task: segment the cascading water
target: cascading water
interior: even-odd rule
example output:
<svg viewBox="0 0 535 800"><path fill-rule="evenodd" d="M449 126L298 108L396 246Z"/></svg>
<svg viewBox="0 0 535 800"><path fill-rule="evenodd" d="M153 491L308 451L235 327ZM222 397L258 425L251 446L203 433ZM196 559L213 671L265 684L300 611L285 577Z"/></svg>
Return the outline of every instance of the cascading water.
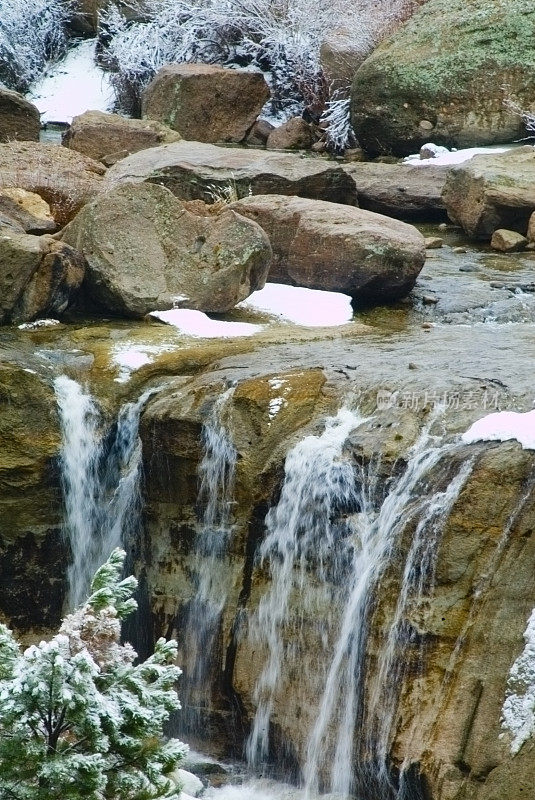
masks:
<svg viewBox="0 0 535 800"><path fill-rule="evenodd" d="M302 618L310 619L316 602L320 628L324 628L323 648L313 666L319 677L322 695L304 746L303 784L307 799L326 788L338 798L349 798L354 791L362 789L367 777L354 775L359 756L355 749L356 733L369 717L362 706L364 684L367 624L373 604L374 592L404 531L415 525L415 533L405 567L400 598L381 666L385 683L392 680L395 647L399 658L399 636L408 602L417 602L433 578L434 558L443 525L472 467L463 463L443 491L433 492L430 485L451 472L454 445L442 444L425 429L409 453L405 470L386 484L379 478L379 464L372 462L362 467L343 457L343 448L348 435L365 421L359 415L345 409L327 422L323 435L304 438L287 456L280 502L266 517L267 534L260 551L260 561L269 563L271 585L250 625L250 638L266 649L265 664L255 687L256 712L247 746L248 762L257 768L269 758L270 726L280 682L294 668L292 647L285 643L290 628L296 637L296 605ZM387 746L394 712L382 719L372 754L376 770L387 775ZM292 645L299 653L299 670L303 670L303 645ZM303 682L310 683L310 675L302 674ZM384 799L392 795L389 782ZM304 635L297 626L297 639Z"/></svg>
<svg viewBox="0 0 535 800"><path fill-rule="evenodd" d="M310 561L314 561L319 580L326 586L326 571L337 567L332 562L333 554L337 553L340 560L344 558L348 533L348 524L340 518L338 526L331 524L338 508L354 506L355 480L351 463L341 457L344 445L350 432L363 421L359 415L344 408L334 417L326 421L324 432L318 436L308 436L297 444L288 454L285 465L285 478L279 503L266 517L267 535L260 549L259 561L269 563L271 575L271 588L261 601L255 618L250 625L250 635L254 641L264 644L267 650L266 661L255 688L256 713L247 745L248 762L256 768L268 758L270 725L275 697L286 653L283 638L283 626L287 621L291 597L296 587L304 588ZM313 613L312 605L318 600L304 592L300 601L303 612Z"/></svg>
<svg viewBox="0 0 535 800"><path fill-rule="evenodd" d="M195 541L193 570L196 592L189 606L184 627L184 642L182 664L184 675L181 688L184 708L181 722L187 731L196 733L202 723L203 709L208 705L210 686L210 670L214 656L214 648L227 592L226 576L223 565L232 535L232 514L234 495L234 484L237 453L224 422L224 413L234 391L232 387L221 394L212 407L210 415L203 427L202 435L204 454L199 467L199 483L198 506L203 509L198 533Z"/></svg>
<svg viewBox="0 0 535 800"><path fill-rule="evenodd" d="M120 411L111 441L105 434L99 410L92 397L75 381L65 376L59 376L54 382L62 433L61 465L65 507L65 531L70 545L72 560L68 573L68 607L73 608L85 599L93 574L115 547L124 543L126 534L135 528L139 511L139 486L141 459L141 445L138 435L140 414L147 401L158 389L152 388L143 393L135 403L126 403Z"/></svg>

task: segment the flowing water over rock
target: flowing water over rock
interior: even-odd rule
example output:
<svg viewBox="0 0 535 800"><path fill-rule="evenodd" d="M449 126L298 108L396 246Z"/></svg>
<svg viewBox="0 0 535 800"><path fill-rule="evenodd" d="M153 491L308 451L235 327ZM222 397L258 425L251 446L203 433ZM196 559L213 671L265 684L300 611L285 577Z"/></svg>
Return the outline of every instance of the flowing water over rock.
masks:
<svg viewBox="0 0 535 800"><path fill-rule="evenodd" d="M228 556L228 549L232 535L232 515L235 471L237 452L223 421L225 409L235 389L230 386L214 403L208 419L203 426L202 435L204 454L199 467L199 485L198 504L202 510L198 533L195 541L193 570L195 575L196 591L188 609L183 634L184 639L182 665L184 673L182 692L184 711L180 719L182 729L197 735L201 734L202 712L208 705L211 692L211 670L214 659L214 648L227 591L222 563Z"/></svg>
<svg viewBox="0 0 535 800"><path fill-rule="evenodd" d="M126 535L136 527L139 517L141 448L138 432L140 414L147 401L157 389L147 389L135 403L127 403L121 408L114 428L108 434L95 401L76 381L61 375L54 382L63 437L61 457L62 480L65 505L65 530L73 557L68 574L68 607L73 608L86 598L92 576L114 548L124 544Z"/></svg>

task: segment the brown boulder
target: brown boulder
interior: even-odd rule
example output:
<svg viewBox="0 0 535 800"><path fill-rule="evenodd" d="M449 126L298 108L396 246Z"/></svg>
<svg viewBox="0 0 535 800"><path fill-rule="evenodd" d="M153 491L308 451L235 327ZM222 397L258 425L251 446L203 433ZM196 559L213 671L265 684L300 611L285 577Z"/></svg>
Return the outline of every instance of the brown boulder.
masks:
<svg viewBox="0 0 535 800"><path fill-rule="evenodd" d="M72 123L63 138L62 144L69 148L98 161L115 153L123 153L122 158L132 153L162 144L179 141L180 135L155 120L142 120L126 118L116 114L110 114L98 111L87 111L73 119Z"/></svg>
<svg viewBox="0 0 535 800"><path fill-rule="evenodd" d="M142 104L143 116L163 123L181 134L185 139L203 142L241 142L254 123L269 96L269 89L261 73L255 73L196 63L170 65L162 68L143 93Z"/></svg>
<svg viewBox="0 0 535 800"><path fill-rule="evenodd" d="M273 150L296 149L309 149L315 141L313 127L301 117L294 117L273 130L269 135L267 140L266 147Z"/></svg>
<svg viewBox="0 0 535 800"><path fill-rule="evenodd" d="M168 188L178 197L185 200L201 199L212 201L214 190L226 193L230 189L239 197L255 194L287 194L357 205L357 195L354 181L339 164L319 158L303 158L299 154L237 148L226 148L198 142L181 141L176 143L138 152L116 164L106 174L106 187L112 187L122 183L147 181L162 184Z"/></svg>
<svg viewBox="0 0 535 800"><path fill-rule="evenodd" d="M371 43L364 37L360 36L346 27L341 26L333 29L327 34L321 44L320 51L320 63L331 90L348 90L355 74L369 53Z"/></svg>
<svg viewBox="0 0 535 800"><path fill-rule="evenodd" d="M493 249L503 252L511 252L523 250L528 243L528 239L517 232L504 229L497 229L492 236L490 244Z"/></svg>
<svg viewBox="0 0 535 800"><path fill-rule="evenodd" d="M218 217L202 217L192 214L165 187L148 184L122 186L101 196L84 208L64 232L64 240L86 255L88 264L87 285L94 299L111 312L132 317L142 317L151 311L182 307L209 312L227 311L265 283L271 259L271 250L268 239L260 227L230 210L224 210Z"/></svg>
<svg viewBox="0 0 535 800"><path fill-rule="evenodd" d="M73 151L53 144L18 142L0 144L0 191L6 188L17 188L38 194L48 203L56 223L62 225L72 219L81 207L99 192L105 168L97 162Z"/></svg>
<svg viewBox="0 0 535 800"><path fill-rule="evenodd" d="M344 292L360 303L389 301L405 295L411 290L425 261L425 248L423 236L411 225L360 209L300 198L270 195L245 198L230 207L259 224L267 233L273 249L273 263L268 275L270 281L316 289Z"/></svg>
<svg viewBox="0 0 535 800"><path fill-rule="evenodd" d="M495 155L485 155L477 156L449 171L442 195L450 219L461 226L468 234L477 238L488 239L496 229L503 228L525 234L531 214L535 209L535 148L527 145Z"/></svg>
<svg viewBox="0 0 535 800"><path fill-rule="evenodd" d="M20 323L30 321L38 317L60 313L65 310L74 294L80 286L84 277L85 263L81 255L65 244L57 242L49 236L33 236L8 228L0 228L0 323Z"/></svg>
<svg viewBox="0 0 535 800"><path fill-rule="evenodd" d="M20 94L0 86L0 142L9 142L15 140L25 140L38 141L40 133L40 114L36 106L31 103Z"/></svg>

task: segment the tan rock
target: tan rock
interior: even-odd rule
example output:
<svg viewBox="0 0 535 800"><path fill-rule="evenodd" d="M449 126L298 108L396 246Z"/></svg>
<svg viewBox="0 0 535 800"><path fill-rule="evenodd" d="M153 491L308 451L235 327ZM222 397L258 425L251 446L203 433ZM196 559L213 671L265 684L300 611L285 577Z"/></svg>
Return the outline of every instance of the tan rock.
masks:
<svg viewBox="0 0 535 800"><path fill-rule="evenodd" d="M0 144L0 190L16 188L36 193L48 203L56 223L63 225L71 219L83 205L95 196L100 190L105 168L97 162L73 151L53 144L17 142Z"/></svg>
<svg viewBox="0 0 535 800"><path fill-rule="evenodd" d="M85 267L84 259L71 248L47 236L38 237L0 227L0 324L8 322L17 323L27 322L39 317L60 313L64 311L80 286L84 277Z"/></svg>
<svg viewBox="0 0 535 800"><path fill-rule="evenodd" d="M13 223L21 228L24 232L32 234L55 233L57 226L51 214L49 205L38 194L17 188L0 189L0 224Z"/></svg>
<svg viewBox="0 0 535 800"><path fill-rule="evenodd" d="M265 145L270 134L276 127L264 119L257 119L257 120L252 127L247 137L246 142L248 145L255 146L265 146Z"/></svg>
<svg viewBox="0 0 535 800"><path fill-rule="evenodd" d="M331 90L341 89L346 91L350 86L354 76L358 69L365 60L370 51L370 45L365 39L346 27L341 26L333 28L325 37L320 48L320 62Z"/></svg>
<svg viewBox="0 0 535 800"><path fill-rule="evenodd" d="M143 116L163 123L181 134L185 139L203 142L239 142L243 140L254 123L269 96L269 90L262 74L230 69L204 64L177 64L163 67L143 93L142 106Z"/></svg>
<svg viewBox="0 0 535 800"><path fill-rule="evenodd" d="M126 118L116 114L109 114L98 111L87 111L73 119L72 123L63 138L62 144L67 147L91 158L99 161L112 154L120 154L121 159L132 153L162 144L178 141L182 138L177 132L154 120L142 120Z"/></svg>
<svg viewBox="0 0 535 800"><path fill-rule="evenodd" d="M535 209L535 149L530 146L524 146L496 155L481 155L451 169L448 174L442 195L450 219L461 226L470 236L483 239L489 239L494 231L499 228L515 230L523 235L526 231L530 217Z"/></svg>
<svg viewBox="0 0 535 800"><path fill-rule="evenodd" d="M439 237L425 237L425 245L426 249L438 249L442 248L443 244L443 239Z"/></svg>
<svg viewBox="0 0 535 800"><path fill-rule="evenodd" d="M296 149L309 149L314 141L314 132L311 125L305 121L302 117L294 117L273 130L269 135L266 144L267 148L273 150Z"/></svg>
<svg viewBox="0 0 535 800"><path fill-rule="evenodd" d="M295 197L271 195L245 198L230 206L239 213L258 223L268 235L273 251L273 263L269 272L269 281L350 294L359 303L389 301L407 294L413 286L425 260L424 240L420 233L411 225L360 209Z"/></svg>
<svg viewBox="0 0 535 800"><path fill-rule="evenodd" d="M535 242L535 211L530 216L528 224L527 234L526 235L530 243Z"/></svg>
<svg viewBox="0 0 535 800"><path fill-rule="evenodd" d="M528 239L517 232L504 229L498 229L493 233L490 244L493 249L503 252L509 252L518 251L524 249L528 242Z"/></svg>
<svg viewBox="0 0 535 800"><path fill-rule="evenodd" d="M106 187L112 187L122 183L147 181L156 182L166 186L177 196L186 200L194 199L211 200L215 189L226 191L230 187L239 197L254 194L287 194L357 205L357 196L354 179L346 172L345 166L319 158L302 158L298 154L238 148L226 148L198 142L181 141L176 143L138 152L111 167L106 176Z"/></svg>
<svg viewBox="0 0 535 800"><path fill-rule="evenodd" d="M112 313L141 318L150 311L181 307L211 312L227 311L265 283L271 259L271 250L268 239L260 227L230 210L223 210L218 217L202 217L191 213L164 187L152 184L124 185L102 195L83 209L63 233L63 240L82 252L88 260L87 286L94 299Z"/></svg>
<svg viewBox="0 0 535 800"><path fill-rule="evenodd" d="M27 140L38 141L40 132L40 115L37 107L16 92L0 87L0 142L9 142L15 140Z"/></svg>

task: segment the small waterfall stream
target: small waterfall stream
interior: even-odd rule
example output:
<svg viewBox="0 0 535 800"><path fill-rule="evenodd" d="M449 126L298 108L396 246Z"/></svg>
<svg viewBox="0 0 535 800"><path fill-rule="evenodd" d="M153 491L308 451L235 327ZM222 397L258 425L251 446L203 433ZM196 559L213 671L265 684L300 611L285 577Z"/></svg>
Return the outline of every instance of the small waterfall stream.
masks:
<svg viewBox="0 0 535 800"><path fill-rule="evenodd" d="M198 504L202 511L194 548L194 562L192 567L196 592L188 607L184 628L182 697L184 710L181 716L181 723L187 731L197 734L202 723L203 710L208 704L211 688L210 672L214 658L214 649L228 590L224 566L233 531L232 516L235 472L237 453L225 424L224 414L235 390L232 386L217 398L203 427L202 434L204 454L199 467L199 483Z"/></svg>
<svg viewBox="0 0 535 800"><path fill-rule="evenodd" d="M304 747L303 787L306 799L326 790L344 800L354 793L365 798L369 774L358 775L357 737L368 744L375 772L374 785L384 781L385 798L395 796L388 774L388 745L396 707L400 652L406 632L406 614L410 604L418 604L434 580L434 561L443 526L471 470L471 462L458 465L451 459L456 447L430 434L432 419L409 452L404 472L385 483L379 477L379 463L356 464L343 453L348 435L366 420L345 408L327 422L321 436L308 436L293 448L286 458L284 482L278 504L266 516L267 535L260 549L259 560L268 566L271 582L250 624L249 637L266 650L265 663L255 687L256 712L247 746L248 762L257 769L269 759L271 723L277 691L287 672L296 667L293 650L301 651L305 644L295 609L299 605L301 616L318 613L318 626L324 629L323 648L314 665L321 694ZM376 588L405 530L415 528L402 575L400 594L386 647L379 665L384 693L374 698L371 709L362 708L367 630ZM284 634L291 630L296 637L304 643L288 646ZM319 603L317 585L324 587ZM298 670L304 670L302 652ZM302 673L305 683L312 677Z"/></svg>
<svg viewBox="0 0 535 800"><path fill-rule="evenodd" d="M73 608L85 599L94 573L114 548L124 543L128 533L136 528L139 512L139 487L141 460L141 445L138 435L139 419L146 402L159 388L148 389L134 403L127 403L121 408L115 425L108 434L100 412L93 398L76 381L61 375L54 382L62 433L61 465L65 507L65 532L70 545L73 560L68 571L68 607Z"/></svg>

